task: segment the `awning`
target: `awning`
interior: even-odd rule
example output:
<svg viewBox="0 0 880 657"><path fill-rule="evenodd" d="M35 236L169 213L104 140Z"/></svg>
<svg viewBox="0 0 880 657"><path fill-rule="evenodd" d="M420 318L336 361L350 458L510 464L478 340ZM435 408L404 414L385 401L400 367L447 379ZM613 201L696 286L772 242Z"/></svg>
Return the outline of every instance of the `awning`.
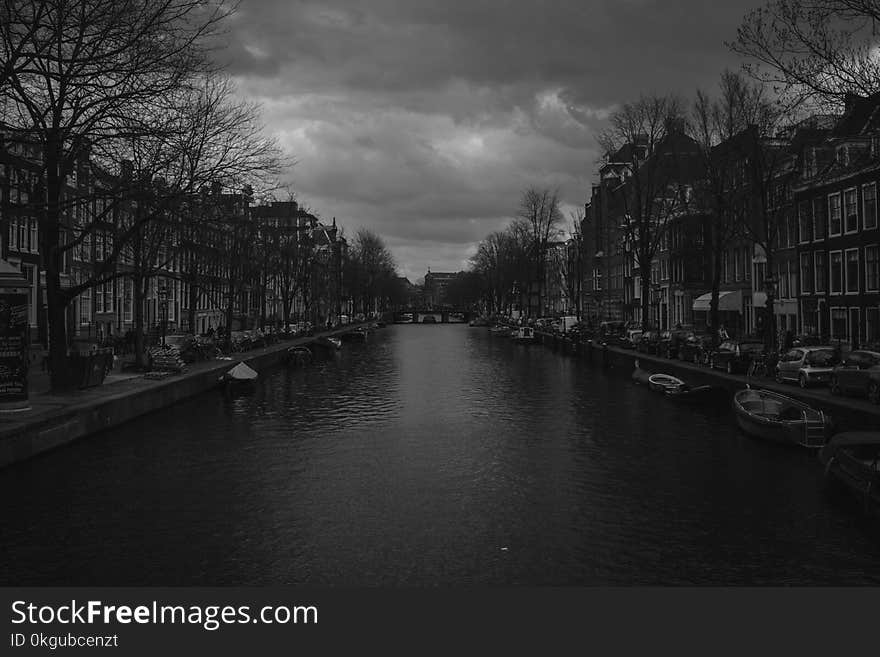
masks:
<svg viewBox="0 0 880 657"><path fill-rule="evenodd" d="M718 297L718 307L719 311L731 311L740 312L742 303L742 294L740 290L730 290L726 291L720 291ZM710 292L695 299L693 306L693 311L709 311L710 307L712 294Z"/></svg>

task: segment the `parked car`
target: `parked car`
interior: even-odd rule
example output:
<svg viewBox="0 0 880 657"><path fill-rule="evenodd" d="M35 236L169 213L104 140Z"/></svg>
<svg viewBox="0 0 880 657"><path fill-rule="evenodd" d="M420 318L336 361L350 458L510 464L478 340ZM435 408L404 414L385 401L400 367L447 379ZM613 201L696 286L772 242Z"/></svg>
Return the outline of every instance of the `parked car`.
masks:
<svg viewBox="0 0 880 657"><path fill-rule="evenodd" d="M831 394L852 394L865 395L873 404L880 404L880 352L861 350L849 352L840 364L834 367L830 380Z"/></svg>
<svg viewBox="0 0 880 657"><path fill-rule="evenodd" d="M680 358L679 353L682 346L688 339L694 336L694 331L687 329L675 329L662 332L660 337L659 354L667 358L671 359Z"/></svg>
<svg viewBox="0 0 880 657"><path fill-rule="evenodd" d="M625 334L626 326L623 321L605 321L600 323L597 335L597 338L600 343L615 346L623 346L623 338Z"/></svg>
<svg viewBox="0 0 880 657"><path fill-rule="evenodd" d="M643 334L642 329L626 329L626 330L622 337L620 346L631 349L636 349L639 342Z"/></svg>
<svg viewBox="0 0 880 657"><path fill-rule="evenodd" d="M836 363L836 353L834 348L829 346L821 346L819 347L800 347L792 349L782 355L777 365L776 381L780 383L784 381L798 382L801 388L805 388L812 384L829 382Z"/></svg>
<svg viewBox="0 0 880 657"><path fill-rule="evenodd" d="M704 363L712 347L713 339L711 335L706 333L695 333L692 336L684 340L680 346L678 356L679 359L696 364L700 364Z"/></svg>
<svg viewBox="0 0 880 657"><path fill-rule="evenodd" d="M746 372L752 360L763 356L764 346L763 342L752 340L729 340L721 343L715 351L710 354L709 366L714 369L724 369L728 374Z"/></svg>

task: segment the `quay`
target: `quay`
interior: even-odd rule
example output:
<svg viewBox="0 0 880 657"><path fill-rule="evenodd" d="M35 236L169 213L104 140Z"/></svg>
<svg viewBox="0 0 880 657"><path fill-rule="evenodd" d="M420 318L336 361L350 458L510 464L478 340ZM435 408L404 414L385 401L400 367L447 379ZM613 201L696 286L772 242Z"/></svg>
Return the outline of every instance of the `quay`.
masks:
<svg viewBox="0 0 880 657"><path fill-rule="evenodd" d="M629 375L634 369L637 360L642 369L654 373L666 373L679 377L693 385L712 385L724 388L731 394L748 386L771 390L802 401L831 415L838 430L875 429L880 427L880 407L858 397L832 396L828 387L814 387L802 389L796 385L778 383L771 377L749 377L745 375L732 374L687 362L641 353L635 350L572 340L556 334L536 331L536 337L543 345L577 357L598 366L619 369Z"/></svg>
<svg viewBox="0 0 880 657"><path fill-rule="evenodd" d="M243 362L260 373L283 362L290 347L308 345L321 337L343 334L371 322L363 322L343 326L313 335L287 340L268 346L233 355L231 360L210 360L187 365L184 371L156 380L146 379L143 373L112 374L99 386L63 393L31 393L29 410L0 414L0 469L91 434L116 427L140 416L154 412L188 398L218 387L218 378L238 362Z"/></svg>

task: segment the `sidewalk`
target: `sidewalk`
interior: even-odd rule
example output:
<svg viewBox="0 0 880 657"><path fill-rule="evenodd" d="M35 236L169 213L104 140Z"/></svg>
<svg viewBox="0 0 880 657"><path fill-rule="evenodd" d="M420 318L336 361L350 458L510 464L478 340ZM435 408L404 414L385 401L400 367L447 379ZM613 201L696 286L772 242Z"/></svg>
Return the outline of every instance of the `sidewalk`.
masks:
<svg viewBox="0 0 880 657"><path fill-rule="evenodd" d="M121 371L120 363L100 386L62 393L50 393L48 374L37 364L29 374L29 409L11 412L0 412L0 467L17 462L89 434L117 426L134 418L160 409L192 396L217 387L219 377L238 362L245 362L259 372L282 362L289 348L310 343L320 336L346 333L362 324L351 324L337 329L282 342L266 347L232 355L231 360L211 360L187 365L186 371L158 380L146 379L143 373Z"/></svg>

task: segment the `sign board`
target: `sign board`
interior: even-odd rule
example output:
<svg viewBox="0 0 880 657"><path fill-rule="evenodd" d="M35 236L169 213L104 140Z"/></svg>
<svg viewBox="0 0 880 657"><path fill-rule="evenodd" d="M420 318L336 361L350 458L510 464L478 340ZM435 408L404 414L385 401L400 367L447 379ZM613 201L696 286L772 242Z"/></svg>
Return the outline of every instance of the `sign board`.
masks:
<svg viewBox="0 0 880 657"><path fill-rule="evenodd" d="M28 297L24 294L0 292L0 407L27 403L28 395L27 376L28 364Z"/></svg>

